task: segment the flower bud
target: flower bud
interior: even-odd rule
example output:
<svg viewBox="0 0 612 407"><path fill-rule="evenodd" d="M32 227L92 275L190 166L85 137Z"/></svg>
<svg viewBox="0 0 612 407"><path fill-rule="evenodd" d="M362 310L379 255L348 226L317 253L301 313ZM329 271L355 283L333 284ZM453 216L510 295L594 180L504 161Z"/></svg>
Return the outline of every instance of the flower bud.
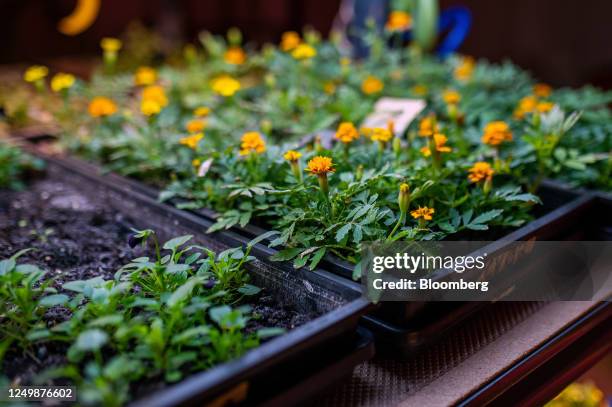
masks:
<svg viewBox="0 0 612 407"><path fill-rule="evenodd" d="M261 129L264 134L269 135L272 130L272 123L271 121L267 119L263 119L262 121L261 119L260 125Z"/></svg>
<svg viewBox="0 0 612 407"><path fill-rule="evenodd" d="M398 202L400 211L403 214L407 213L409 207L410 199L410 194L409 185L406 183L402 183L399 188Z"/></svg>
<svg viewBox="0 0 612 407"><path fill-rule="evenodd" d="M395 154L398 158L401 151L401 141L399 137L395 137L392 143L393 151Z"/></svg>

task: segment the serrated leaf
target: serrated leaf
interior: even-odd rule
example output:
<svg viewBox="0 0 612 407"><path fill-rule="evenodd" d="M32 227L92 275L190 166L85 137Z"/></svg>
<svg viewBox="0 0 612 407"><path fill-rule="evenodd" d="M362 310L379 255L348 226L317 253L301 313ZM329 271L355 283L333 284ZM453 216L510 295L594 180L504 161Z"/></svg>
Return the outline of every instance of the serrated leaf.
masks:
<svg viewBox="0 0 612 407"><path fill-rule="evenodd" d="M339 229L338 230L336 233L335 238L337 242L339 242L343 240L351 229L352 228L352 224L348 223L350 224L346 224Z"/></svg>

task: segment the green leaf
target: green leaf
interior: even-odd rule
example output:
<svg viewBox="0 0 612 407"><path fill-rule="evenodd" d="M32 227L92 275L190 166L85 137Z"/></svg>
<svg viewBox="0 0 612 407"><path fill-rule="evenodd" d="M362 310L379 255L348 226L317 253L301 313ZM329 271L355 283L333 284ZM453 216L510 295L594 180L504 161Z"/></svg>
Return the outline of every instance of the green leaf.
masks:
<svg viewBox="0 0 612 407"><path fill-rule="evenodd" d="M214 307L209 310L209 314L210 318L218 324L221 324L222 321L225 316L232 312L232 308L230 306L226 305L222 305L220 306Z"/></svg>
<svg viewBox="0 0 612 407"><path fill-rule="evenodd" d="M348 223L350 224L346 224L339 229L336 233L335 238L337 242L339 242L343 240L346 236L350 230L352 226L352 224Z"/></svg>
<svg viewBox="0 0 612 407"><path fill-rule="evenodd" d="M179 247L187 242L193 238L193 235L185 235L183 236L182 236L171 239L164 243L163 248L169 250L173 250Z"/></svg>
<svg viewBox="0 0 612 407"><path fill-rule="evenodd" d="M324 247L320 247L315 253L312 257L311 260L309 267L310 270L314 270L326 252L326 248Z"/></svg>
<svg viewBox="0 0 612 407"><path fill-rule="evenodd" d="M123 315L119 314L114 314L98 317L87 324L91 327L117 326L123 322Z"/></svg>
<svg viewBox="0 0 612 407"><path fill-rule="evenodd" d="M47 338L51 336L51 332L47 329L34 329L27 333L26 338L28 340L33 342L38 340Z"/></svg>
<svg viewBox="0 0 612 407"><path fill-rule="evenodd" d="M250 296L258 294L261 290L262 289L258 287L250 284L246 284L236 290L240 293L244 295Z"/></svg>
<svg viewBox="0 0 612 407"><path fill-rule="evenodd" d="M64 294L54 294L56 295L51 295L44 297L39 300L39 305L45 307L53 307L53 306L66 304L69 300L68 296Z"/></svg>
<svg viewBox="0 0 612 407"><path fill-rule="evenodd" d="M272 256L271 255L271 260L276 261L284 261L293 259L293 258L299 254L302 250L301 248L289 248L282 250Z"/></svg>
<svg viewBox="0 0 612 407"><path fill-rule="evenodd" d="M175 306L190 296L195 286L201 283L201 277L192 277L185 283L175 290L166 301L166 304L171 308Z"/></svg>
<svg viewBox="0 0 612 407"><path fill-rule="evenodd" d="M0 276L4 275L14 269L16 264L14 258L11 258L0 261Z"/></svg>
<svg viewBox="0 0 612 407"><path fill-rule="evenodd" d="M264 240L268 239L269 237L274 236L280 233L281 232L275 231L269 231L267 232L262 234L253 239L249 242L248 241L248 246L253 246Z"/></svg>
<svg viewBox="0 0 612 407"><path fill-rule="evenodd" d="M306 262L307 263L310 256L309 255L305 255L303 256L298 257L294 260L293 267L296 269L298 269L305 266Z"/></svg>
<svg viewBox="0 0 612 407"><path fill-rule="evenodd" d="M503 211L504 210L498 209L494 209L496 210L491 210L483 213L479 215L470 222L472 224L483 224L499 216Z"/></svg>
<svg viewBox="0 0 612 407"><path fill-rule="evenodd" d="M83 351L95 351L100 349L107 343L108 339L108 334L100 329L91 329L83 332L79 335L75 343L76 349Z"/></svg>

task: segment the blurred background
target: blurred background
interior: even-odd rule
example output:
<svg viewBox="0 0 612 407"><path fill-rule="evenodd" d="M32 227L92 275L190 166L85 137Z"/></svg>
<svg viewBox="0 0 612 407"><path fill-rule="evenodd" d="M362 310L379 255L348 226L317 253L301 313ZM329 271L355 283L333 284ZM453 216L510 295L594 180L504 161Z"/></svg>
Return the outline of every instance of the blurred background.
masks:
<svg viewBox="0 0 612 407"><path fill-rule="evenodd" d="M325 34L330 31L342 0L102 0L98 15L92 26L77 36L65 36L56 29L58 22L73 11L78 0L1 0L0 30L3 40L0 63L51 63L60 64L68 58L93 56L99 53L99 40L105 36L119 36L135 21L160 33L161 42L194 41L201 30L208 30L214 33L225 33L232 25L241 28L246 41L259 45L265 42L277 42L282 32L289 30L299 30L307 24ZM589 83L608 89L612 88L612 47L608 44L612 34L612 0L588 0L581 2L570 0L440 0L441 10L456 5L467 7L472 13L472 26L467 38L460 48L459 52L496 61L509 59L554 86L578 86Z"/></svg>

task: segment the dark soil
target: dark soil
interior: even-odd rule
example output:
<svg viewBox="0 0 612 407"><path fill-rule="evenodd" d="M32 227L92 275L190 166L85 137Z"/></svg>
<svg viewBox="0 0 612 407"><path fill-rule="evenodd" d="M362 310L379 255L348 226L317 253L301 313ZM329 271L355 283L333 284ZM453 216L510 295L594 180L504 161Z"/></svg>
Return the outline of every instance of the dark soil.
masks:
<svg viewBox="0 0 612 407"><path fill-rule="evenodd" d="M130 232L130 221L122 215L83 195L75 187L59 182L46 179L33 183L28 190L21 192L0 191L0 259L9 257L21 249L35 248L21 256L19 262L35 264L48 272L47 276L54 279L54 285L59 291L64 282L101 276L106 279L112 279L115 272L131 259L145 255L142 248L131 249L127 243ZM13 382L24 384L31 383L36 375L47 368L64 364L68 346L40 344L31 355L9 350L0 369ZM289 306L285 306L264 290L254 302L251 297L249 304L252 308L254 316L246 331L251 332L264 327L280 327L290 330L315 318L316 314L307 315L296 311ZM70 317L69 311L61 307L53 307L44 317L49 327ZM144 386L162 387L161 383L150 383Z"/></svg>

